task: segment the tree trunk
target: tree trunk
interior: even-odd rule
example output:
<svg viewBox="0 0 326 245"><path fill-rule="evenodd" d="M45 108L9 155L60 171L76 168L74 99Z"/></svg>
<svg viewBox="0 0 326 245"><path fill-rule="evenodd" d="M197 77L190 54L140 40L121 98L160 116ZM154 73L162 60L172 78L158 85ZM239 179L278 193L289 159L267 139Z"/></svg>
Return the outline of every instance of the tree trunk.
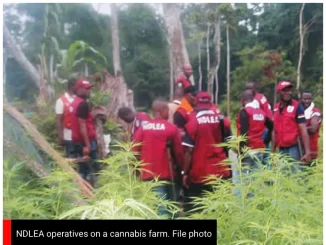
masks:
<svg viewBox="0 0 326 245"><path fill-rule="evenodd" d="M43 69L44 69L42 65L43 64L39 65L38 64L38 68L40 76L40 88L39 99L38 103L39 107L41 107L45 105L46 103L47 96L45 88L44 79ZM40 110L42 109L40 108L39 108Z"/></svg>
<svg viewBox="0 0 326 245"><path fill-rule="evenodd" d="M199 91L203 90L202 89L202 74L201 59L201 45L202 41L201 39L198 43L198 62L199 78L199 82L198 80L199 87Z"/></svg>
<svg viewBox="0 0 326 245"><path fill-rule="evenodd" d="M11 35L9 31L5 25L4 24L3 32L4 44L5 46L16 61L28 75L38 88L40 88L40 76L37 70L30 62L26 57ZM47 91L48 89L49 95L53 96L54 95L54 91L52 87L48 85Z"/></svg>
<svg viewBox="0 0 326 245"><path fill-rule="evenodd" d="M176 81L178 77L183 76L183 67L186 65L190 65L190 60L186 48L184 37L182 25L180 19L180 11L178 6L174 3L170 3L166 4L163 4L163 9L166 26L167 28L168 38L172 55L174 67L173 68L174 80ZM190 81L194 86L194 80L192 75Z"/></svg>
<svg viewBox="0 0 326 245"><path fill-rule="evenodd" d="M229 35L229 24L227 24L226 28L226 32L227 50L227 83L227 116L230 117L230 52Z"/></svg>
<svg viewBox="0 0 326 245"><path fill-rule="evenodd" d="M94 121L96 130L96 137L98 148L98 155L99 159L104 159L102 158L106 157L105 152L105 146L104 139L103 134L104 136L103 130L103 126L102 119L100 117L96 117Z"/></svg>
<svg viewBox="0 0 326 245"><path fill-rule="evenodd" d="M169 60L170 76L170 101L172 101L174 96L174 81L173 64L173 60L171 46L169 45L170 46L169 49Z"/></svg>
<svg viewBox="0 0 326 245"><path fill-rule="evenodd" d="M297 69L297 82L296 87L299 99L300 97L300 91L299 93L300 85L301 66L303 56L304 54L303 49L304 41L304 37L305 33L303 25L303 12L305 5L305 3L303 3L300 11L299 26L300 44L299 57Z"/></svg>
<svg viewBox="0 0 326 245"><path fill-rule="evenodd" d="M51 55L49 65L49 76L48 80L51 85L54 78L53 76L54 70L54 66L53 68L54 62L54 57L55 56Z"/></svg>
<svg viewBox="0 0 326 245"><path fill-rule="evenodd" d="M213 87L211 83L210 82L211 78L210 80L210 60L209 43L210 27L210 23L207 23L207 27L206 40L206 46L207 62L207 82L208 84L207 89L208 93L212 95L213 91Z"/></svg>
<svg viewBox="0 0 326 245"><path fill-rule="evenodd" d="M8 57L8 55L5 49L3 51L3 97L6 98L6 68Z"/></svg>
<svg viewBox="0 0 326 245"><path fill-rule="evenodd" d="M220 51L220 16L217 17L217 21L215 24L215 38L214 36L215 44L215 61L216 61L214 74L213 78L215 77L216 88L215 93L215 103L218 104L218 97L219 87L218 76L218 72L220 64L220 56L221 58ZM212 82L213 84L213 81Z"/></svg>
<svg viewBox="0 0 326 245"><path fill-rule="evenodd" d="M85 67L85 69L84 73L85 77L88 77L89 74L88 69L88 65L85 61L85 65L84 63Z"/></svg>
<svg viewBox="0 0 326 245"><path fill-rule="evenodd" d="M119 76L121 72L120 52L119 38L118 27L118 15L117 11L118 11L115 3L112 3L111 6L111 22L112 42L113 56L114 74L115 76Z"/></svg>
<svg viewBox="0 0 326 245"><path fill-rule="evenodd" d="M120 58L119 32L118 31L118 11L115 3L111 3L111 22L112 40L113 56L114 74L118 79L119 85L116 91L115 92L117 97L117 101L118 103L114 109L113 113L117 113L119 109L121 106L125 106L129 107L133 110L135 110L133 101L130 101L130 99L133 99L133 96L129 96L132 91L129 91L125 82L122 72Z"/></svg>

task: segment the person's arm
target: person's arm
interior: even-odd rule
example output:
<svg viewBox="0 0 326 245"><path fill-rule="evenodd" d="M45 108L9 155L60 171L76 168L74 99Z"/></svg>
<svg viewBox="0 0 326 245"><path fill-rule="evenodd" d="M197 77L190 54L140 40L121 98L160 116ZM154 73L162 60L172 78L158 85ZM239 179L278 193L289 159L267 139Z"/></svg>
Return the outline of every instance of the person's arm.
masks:
<svg viewBox="0 0 326 245"><path fill-rule="evenodd" d="M181 168L179 169L183 169L185 164L184 163L184 154L182 144L181 136L179 133L177 128L175 128L175 132L172 139L172 148L174 152L176 163Z"/></svg>
<svg viewBox="0 0 326 245"><path fill-rule="evenodd" d="M133 144L134 144L131 150L132 150L132 152L136 153L136 156L137 160L141 160L140 155L142 149L143 139L143 129L141 126L136 132L133 140Z"/></svg>
<svg viewBox="0 0 326 245"><path fill-rule="evenodd" d="M307 131L306 124L304 123L300 123L299 126L301 136L304 146L305 150L305 154L301 157L301 161L308 163L310 162L310 143L309 136Z"/></svg>
<svg viewBox="0 0 326 245"><path fill-rule="evenodd" d="M267 127L268 131L267 135L264 141L265 144L269 144L270 140L271 142L272 137L273 125L273 121L268 117L266 117L265 126Z"/></svg>
<svg viewBox="0 0 326 245"><path fill-rule="evenodd" d="M309 137L306 125L306 121L304 113L304 109L302 105L300 104L297 109L296 112L296 121L299 127L301 137L305 150L305 154L301 157L301 161L308 163L310 162L310 144Z"/></svg>
<svg viewBox="0 0 326 245"><path fill-rule="evenodd" d="M227 139L233 135L232 131L231 126L230 120L226 117L224 117L224 129L225 133L224 135L226 139L227 137Z"/></svg>
<svg viewBox="0 0 326 245"><path fill-rule="evenodd" d="M193 152L195 145L193 140L189 134L187 132L183 140L182 145L184 146L185 152L184 160L183 173L183 185L187 188L189 188L189 181L188 176L192 166L192 158Z"/></svg>
<svg viewBox="0 0 326 245"><path fill-rule="evenodd" d="M186 121L183 116L182 116L180 112L176 111L173 116L173 122L178 128L180 132L182 138L183 136L184 138L185 133L184 126L185 128Z"/></svg>
<svg viewBox="0 0 326 245"><path fill-rule="evenodd" d="M64 107L63 103L61 99L58 99L56 102L55 108L56 114L56 121L58 136L58 144L61 145L63 144L63 119Z"/></svg>
<svg viewBox="0 0 326 245"><path fill-rule="evenodd" d="M197 120L193 119L195 120L191 120L185 125L186 133L183 139L182 144L184 146L185 150L185 157L183 171L184 172L183 181L184 186L188 188L189 186L189 182L188 175L191 169L192 165L192 158L193 152L195 145L195 140L197 128Z"/></svg>
<svg viewBox="0 0 326 245"><path fill-rule="evenodd" d="M272 119L273 117L273 115L270 104L269 103L265 96L263 96L260 101L262 108L262 109L265 113L268 118Z"/></svg>
<svg viewBox="0 0 326 245"><path fill-rule="evenodd" d="M247 113L243 108L240 112L240 135L242 135L247 136L247 135L249 128L249 118ZM242 149L247 145L247 141L243 141L241 142L240 143L240 153L242 153Z"/></svg>
<svg viewBox="0 0 326 245"><path fill-rule="evenodd" d="M308 133L309 134L313 134L318 130L319 126L319 125L321 122L321 114L318 112L314 112L313 114L310 122L310 126L307 127Z"/></svg>
<svg viewBox="0 0 326 245"><path fill-rule="evenodd" d="M91 148L90 141L88 136L88 132L86 123L88 115L89 109L88 105L86 101L84 101L80 103L77 109L76 115L77 115L79 126L80 133L83 139L86 149L85 148L86 152L84 152L88 155L90 154Z"/></svg>

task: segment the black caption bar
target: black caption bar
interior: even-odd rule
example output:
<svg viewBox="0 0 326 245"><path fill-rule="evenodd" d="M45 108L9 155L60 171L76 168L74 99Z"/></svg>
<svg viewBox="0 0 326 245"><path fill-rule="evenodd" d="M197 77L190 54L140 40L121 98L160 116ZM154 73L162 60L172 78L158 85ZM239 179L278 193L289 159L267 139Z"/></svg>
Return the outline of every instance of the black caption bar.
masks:
<svg viewBox="0 0 326 245"><path fill-rule="evenodd" d="M168 242L170 245L184 242L188 245L201 243L207 245L217 245L217 224L216 220L12 220L11 225L12 245L29 244L44 244L48 245L68 244L73 244L91 242L90 244L108 244L108 242L120 242L118 244L131 241L135 242L139 241L142 245L149 244L153 245L153 242Z"/></svg>

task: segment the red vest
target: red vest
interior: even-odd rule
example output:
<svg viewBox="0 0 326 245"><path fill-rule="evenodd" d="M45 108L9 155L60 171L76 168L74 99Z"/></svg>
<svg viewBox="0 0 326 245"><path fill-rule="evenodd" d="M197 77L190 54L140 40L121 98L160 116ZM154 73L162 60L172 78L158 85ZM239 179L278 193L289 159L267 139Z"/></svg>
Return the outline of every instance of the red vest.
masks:
<svg viewBox="0 0 326 245"><path fill-rule="evenodd" d="M296 112L299 105L299 102L295 100L292 100L291 104L282 109L282 113L280 113L280 103L277 103L274 107L274 130L276 138L276 143L277 147L290 147L296 145L297 145L297 138L300 134L299 127L296 121Z"/></svg>
<svg viewBox="0 0 326 245"><path fill-rule="evenodd" d="M222 147L216 147L216 144L222 143L222 138L221 129L217 112L212 110L207 111L201 111L194 113L189 114L189 120L185 127L188 133L195 143L193 154L192 165L189 175L191 182L196 183L203 183L208 182L204 179L210 175L214 175L219 177L222 176L226 177L230 176L229 166L223 165L222 162L227 157Z"/></svg>
<svg viewBox="0 0 326 245"><path fill-rule="evenodd" d="M59 98L62 100L64 107L63 119L64 127L70 129L71 127L71 115L70 108L71 104L68 99L67 99L65 95L63 95Z"/></svg>
<svg viewBox="0 0 326 245"><path fill-rule="evenodd" d="M72 141L78 143L84 143L84 141L81 135L80 131L80 127L76 113L77 113L77 109L80 103L84 101L85 100L79 97L76 97L72 103L71 104L72 111L71 114L71 123L72 137ZM95 126L91 114L90 109L86 121L87 132L88 134L89 140L94 140L96 139L95 132Z"/></svg>
<svg viewBox="0 0 326 245"><path fill-rule="evenodd" d="M262 138L265 128L266 115L263 110L259 109L248 106L244 108L243 109L247 112L249 121L249 126L247 136L247 146L252 149L258 149L265 148L265 145ZM241 127L240 122L240 113L239 113L237 118L237 122L238 136L240 135L240 131Z"/></svg>
<svg viewBox="0 0 326 245"><path fill-rule="evenodd" d="M174 125L165 120L161 119L153 119L146 124L141 126L135 135L135 142L143 144L132 149L137 149L136 151L140 152L140 156L143 163L141 167L141 171L140 178L143 180L149 180L155 177L164 180L164 179L171 180L171 178L176 176L176 173L173 167L174 163L172 158L170 167L169 160L169 155L167 146L167 142L170 142L172 147L175 154L176 160L179 160L178 164L183 165L183 154L181 142L181 137L178 128Z"/></svg>
<svg viewBox="0 0 326 245"><path fill-rule="evenodd" d="M309 134L310 145L311 157L312 159L316 159L318 156L318 139L319 137L320 123L317 130L314 134L310 135ZM318 108L314 107L312 110L312 114L310 119L309 117L306 121L306 125L309 126L311 125L311 119L314 115L315 114L317 116L321 116L321 112Z"/></svg>

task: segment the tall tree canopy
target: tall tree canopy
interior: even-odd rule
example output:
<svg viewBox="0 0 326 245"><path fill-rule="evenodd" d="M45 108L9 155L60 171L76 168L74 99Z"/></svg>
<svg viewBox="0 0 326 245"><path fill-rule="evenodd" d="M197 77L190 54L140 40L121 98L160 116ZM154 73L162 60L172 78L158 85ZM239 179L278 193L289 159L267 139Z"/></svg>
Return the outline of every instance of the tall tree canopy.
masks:
<svg viewBox="0 0 326 245"><path fill-rule="evenodd" d="M294 80L299 57L299 17L301 4L289 3L265 3L263 4L232 4L227 6L222 4L182 4L180 17L187 49L194 73L194 80L197 86L199 78L199 55L201 62L202 90L207 90L207 49L209 56L210 71L217 64L215 52L216 46L216 35L214 26L219 15L220 21L220 58L218 74L218 102L225 110L226 90L226 24L230 26L229 36L230 46L231 91L233 103L239 104L238 96L248 80L256 80L265 94L273 103L273 87L278 79L288 78ZM110 27L110 15L101 14L94 9L91 4L75 3L50 4L46 3L21 3L19 4L5 4L4 9L4 22L10 33L21 47L28 60L36 67L39 62L38 56L42 53L42 47L45 48L46 63L55 62L53 70L62 58L59 54L55 55L56 45L60 52L69 49L70 45L77 41L82 41L106 57L107 62L97 62L98 66L89 66L89 73L91 74L104 68L113 73L111 32ZM170 87L169 47L167 40L167 31L162 13L148 4L118 4L118 14L121 62L123 74L127 84L134 92L135 106L144 109L148 109L153 99L159 95L168 98ZM310 89L317 97L317 103L321 102L322 91L323 33L323 4L307 3L303 11L303 23L307 27L304 42L304 53L301 69L301 89ZM6 57L6 95L9 100L16 98L30 102L34 101L35 85L9 53ZM271 63L269 57L273 54L278 54L281 59L279 66L273 70L274 77L266 76L266 69ZM212 25L207 37L207 23ZM231 110L235 112L237 108L232 106ZM99 56L94 55L89 62ZM214 92L216 87L214 82Z"/></svg>

